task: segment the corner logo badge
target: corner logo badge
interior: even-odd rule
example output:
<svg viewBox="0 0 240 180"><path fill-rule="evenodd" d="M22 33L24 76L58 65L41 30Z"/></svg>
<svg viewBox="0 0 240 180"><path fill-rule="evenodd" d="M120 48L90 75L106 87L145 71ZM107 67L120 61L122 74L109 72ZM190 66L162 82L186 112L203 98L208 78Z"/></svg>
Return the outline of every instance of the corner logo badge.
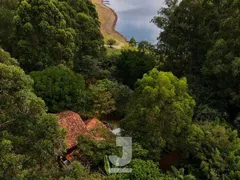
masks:
<svg viewBox="0 0 240 180"><path fill-rule="evenodd" d="M127 165L131 162L132 158L132 138L130 137L117 137L116 140L116 145L122 147L122 157L119 157L114 155L108 156L109 161L113 164L114 168L111 168L109 163L109 167L107 168L108 173L112 174L113 173L131 173L132 171L132 169L130 168L125 168L123 167Z"/></svg>

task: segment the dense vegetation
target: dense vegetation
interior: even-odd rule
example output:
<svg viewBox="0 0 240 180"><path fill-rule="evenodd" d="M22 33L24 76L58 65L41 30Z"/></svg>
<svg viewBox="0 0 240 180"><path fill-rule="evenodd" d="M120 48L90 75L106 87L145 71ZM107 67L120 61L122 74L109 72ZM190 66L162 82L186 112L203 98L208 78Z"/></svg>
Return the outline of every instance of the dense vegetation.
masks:
<svg viewBox="0 0 240 180"><path fill-rule="evenodd" d="M87 179L132 180L196 180L240 179L240 49L240 0L202 0L198 1L188 0L166 0L166 4L152 20L161 30L156 47L145 41L138 43L131 37L129 49L124 49L118 54L107 55L96 10L91 1L81 0L0 0L0 179L39 179L83 180ZM121 155L120 149L115 146L115 140L111 133L104 132L107 140L99 142L87 136L79 136L75 160L68 169L58 165L58 157L66 152L65 132L58 124L56 113L71 109L86 118L96 117L103 121L113 120L116 126L121 127L122 135L133 137L133 160L126 166L133 169L133 173L119 174L108 174L109 163L106 155ZM113 51L114 39L108 42Z"/></svg>

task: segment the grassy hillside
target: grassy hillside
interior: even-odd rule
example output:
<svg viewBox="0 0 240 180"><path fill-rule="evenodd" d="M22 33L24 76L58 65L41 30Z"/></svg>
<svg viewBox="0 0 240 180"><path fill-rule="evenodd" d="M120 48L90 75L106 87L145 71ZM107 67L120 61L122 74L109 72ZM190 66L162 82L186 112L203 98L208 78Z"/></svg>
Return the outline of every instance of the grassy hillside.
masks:
<svg viewBox="0 0 240 180"><path fill-rule="evenodd" d="M115 39L117 42L117 47L121 48L127 44L127 40L125 37L115 30L115 26L117 21L117 16L115 12L110 8L103 4L102 0L92 0L92 2L96 7L96 9L98 13L101 24L101 31L104 37L105 41L105 42L109 39Z"/></svg>

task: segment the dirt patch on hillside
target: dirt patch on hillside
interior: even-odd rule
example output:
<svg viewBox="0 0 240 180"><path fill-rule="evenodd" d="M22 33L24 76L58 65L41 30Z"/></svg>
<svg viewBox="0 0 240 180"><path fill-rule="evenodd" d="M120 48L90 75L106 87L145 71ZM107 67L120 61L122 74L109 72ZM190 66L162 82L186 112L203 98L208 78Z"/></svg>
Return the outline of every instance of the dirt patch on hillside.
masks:
<svg viewBox="0 0 240 180"><path fill-rule="evenodd" d="M127 39L125 37L115 30L115 28L117 21L118 18L116 13L110 8L108 6L104 5L103 0L92 0L92 2L96 7L96 9L98 13L100 22L101 22L101 31L104 36L105 40L112 39L113 39L117 40L119 44L123 45L123 44L127 43Z"/></svg>

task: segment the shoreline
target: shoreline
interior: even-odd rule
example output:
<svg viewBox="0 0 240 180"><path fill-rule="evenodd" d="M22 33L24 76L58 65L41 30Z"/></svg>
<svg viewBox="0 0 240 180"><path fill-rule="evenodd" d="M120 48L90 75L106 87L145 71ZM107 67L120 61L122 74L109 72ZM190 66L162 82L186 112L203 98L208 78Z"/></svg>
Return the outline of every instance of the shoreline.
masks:
<svg viewBox="0 0 240 180"><path fill-rule="evenodd" d="M116 28L118 20L118 16L116 12L110 7L105 4L104 5L104 0L91 0L92 4L94 4L97 12L100 23L100 28L101 32L104 37L105 44L109 39L114 39L120 44L117 46L121 47L126 46L124 45L128 44L128 40L126 37L116 30Z"/></svg>
<svg viewBox="0 0 240 180"><path fill-rule="evenodd" d="M122 36L123 39L127 42L128 42L128 39L122 34L118 31L116 29L117 22L118 20L118 16L116 12L111 8L105 4L104 4L103 0L101 0L102 5L103 5L109 9L113 14L115 18L114 23L112 26L112 30L114 31L121 36Z"/></svg>

